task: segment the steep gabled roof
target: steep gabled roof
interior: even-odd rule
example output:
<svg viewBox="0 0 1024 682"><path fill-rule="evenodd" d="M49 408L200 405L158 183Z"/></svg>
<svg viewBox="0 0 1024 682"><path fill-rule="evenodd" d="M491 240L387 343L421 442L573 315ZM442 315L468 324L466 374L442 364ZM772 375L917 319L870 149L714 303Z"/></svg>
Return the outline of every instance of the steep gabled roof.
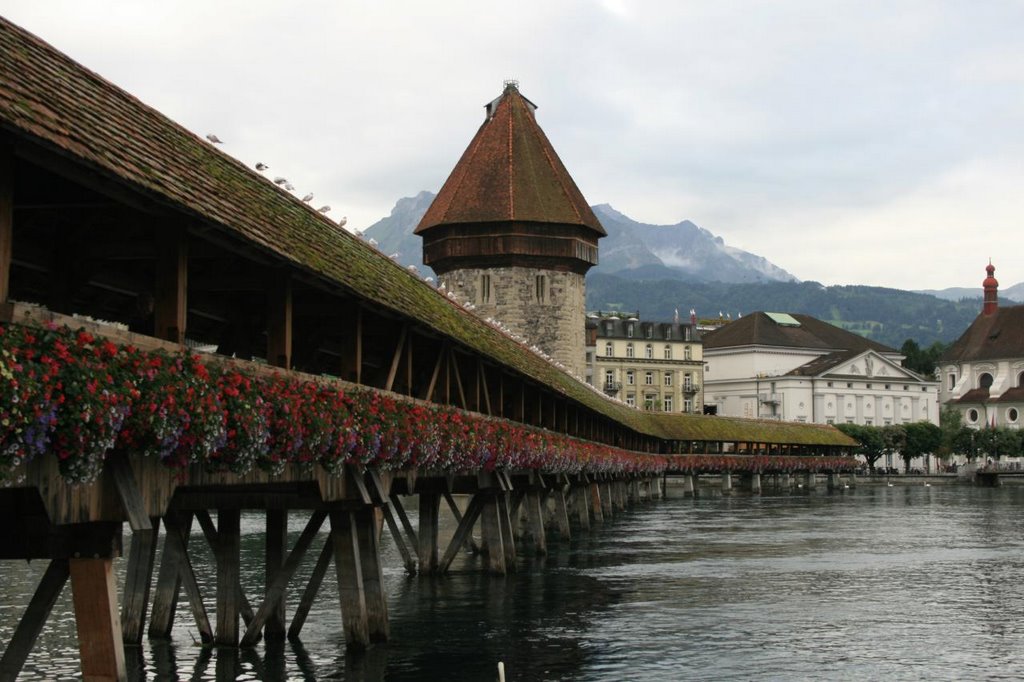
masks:
<svg viewBox="0 0 1024 682"><path fill-rule="evenodd" d="M954 363L961 362L1015 358L1024 358L1024 305L998 307L991 315L980 314L968 328L943 354L940 361Z"/></svg>
<svg viewBox="0 0 1024 682"><path fill-rule="evenodd" d="M789 314L800 326L777 322L766 312L754 312L713 331L703 334L704 350L758 345L805 349L820 351L850 351L856 354L869 349L882 353L896 353L894 349L804 314Z"/></svg>
<svg viewBox="0 0 1024 682"><path fill-rule="evenodd" d="M533 105L521 95L514 84L508 84L499 98L487 106L488 116L472 140L415 231L417 235L437 225L450 224L513 222L530 222L585 226L603 237L606 233L535 119Z"/></svg>

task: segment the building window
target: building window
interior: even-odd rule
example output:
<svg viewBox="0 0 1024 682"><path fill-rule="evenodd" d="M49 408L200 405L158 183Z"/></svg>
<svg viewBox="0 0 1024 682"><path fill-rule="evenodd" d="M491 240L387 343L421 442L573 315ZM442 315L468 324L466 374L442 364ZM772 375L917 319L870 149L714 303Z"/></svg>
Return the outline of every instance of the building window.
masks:
<svg viewBox="0 0 1024 682"><path fill-rule="evenodd" d="M884 387L887 390L891 389L891 385L889 384L885 384Z"/></svg>
<svg viewBox="0 0 1024 682"><path fill-rule="evenodd" d="M535 277L535 301L542 304L547 303L549 293L548 288L548 284L546 275L540 274Z"/></svg>
<svg viewBox="0 0 1024 682"><path fill-rule="evenodd" d="M663 380L664 386L672 386L672 371L665 371Z"/></svg>
<svg viewBox="0 0 1024 682"><path fill-rule="evenodd" d="M903 389L904 391L908 391L909 390L909 386L907 385L903 385Z"/></svg>
<svg viewBox="0 0 1024 682"><path fill-rule="evenodd" d="M645 338L649 338L647 339L653 338L653 325L649 323L646 327L645 332Z"/></svg>
<svg viewBox="0 0 1024 682"><path fill-rule="evenodd" d="M834 418L827 418L826 421L826 423L830 425L834 425L836 423L835 422Z"/></svg>
<svg viewBox="0 0 1024 682"><path fill-rule="evenodd" d="M634 358L635 354L634 349L634 343L628 343L626 347L626 358Z"/></svg>
<svg viewBox="0 0 1024 682"><path fill-rule="evenodd" d="M626 404L630 407L635 407L636 404L635 395L634 393L628 393L626 396Z"/></svg>
<svg viewBox="0 0 1024 682"><path fill-rule="evenodd" d="M874 386L870 383L867 383L865 387L867 388L865 389L872 389L873 387Z"/></svg>
<svg viewBox="0 0 1024 682"><path fill-rule="evenodd" d="M948 390L952 391L954 389L956 382L956 377L955 373L948 374Z"/></svg>
<svg viewBox="0 0 1024 682"><path fill-rule="evenodd" d="M683 399L683 412L688 413L692 412L692 401L689 399Z"/></svg>
<svg viewBox="0 0 1024 682"><path fill-rule="evenodd" d="M832 388L833 386L833 382L829 381L828 383L827 381L827 387Z"/></svg>
<svg viewBox="0 0 1024 682"><path fill-rule="evenodd" d="M613 342L606 342L605 347L605 357L613 357Z"/></svg>
<svg viewBox="0 0 1024 682"><path fill-rule="evenodd" d="M691 360L692 358L692 351L691 346L685 346L684 349L684 359L687 360Z"/></svg>
<svg viewBox="0 0 1024 682"><path fill-rule="evenodd" d="M1023 372L1018 375L1017 380L1017 387L1024 387L1024 372Z"/></svg>
<svg viewBox="0 0 1024 682"><path fill-rule="evenodd" d="M479 304L487 304L491 303L491 279L489 274L483 274L480 276L479 287Z"/></svg>
<svg viewBox="0 0 1024 682"><path fill-rule="evenodd" d="M1008 423L1015 423L1018 421L1019 415L1017 408L1009 408L1006 414Z"/></svg>
<svg viewBox="0 0 1024 682"><path fill-rule="evenodd" d="M669 345L665 345L664 350L664 359L672 359L672 347Z"/></svg>
<svg viewBox="0 0 1024 682"><path fill-rule="evenodd" d="M667 395L663 397L662 402L663 411L667 412L671 412L673 408L673 400L672 396Z"/></svg>
<svg viewBox="0 0 1024 682"><path fill-rule="evenodd" d="M652 344L646 344L645 349L645 359L653 359L653 348Z"/></svg>
<svg viewBox="0 0 1024 682"><path fill-rule="evenodd" d="M847 382L846 387L849 388L853 388L853 383L851 382Z"/></svg>
<svg viewBox="0 0 1024 682"><path fill-rule="evenodd" d="M614 370L605 370L605 383L606 387L614 387Z"/></svg>
<svg viewBox="0 0 1024 682"><path fill-rule="evenodd" d="M984 372L979 377L979 388L983 389L987 389L991 387L993 383L993 378L991 374Z"/></svg>
<svg viewBox="0 0 1024 682"><path fill-rule="evenodd" d="M626 372L626 381L627 385L635 385L635 375L634 371L630 370Z"/></svg>
<svg viewBox="0 0 1024 682"><path fill-rule="evenodd" d="M633 338L634 334L634 327L633 323L628 323L627 326L627 337L629 338Z"/></svg>
<svg viewBox="0 0 1024 682"><path fill-rule="evenodd" d="M654 381L653 372L648 370L645 374L645 385L653 385Z"/></svg>
<svg viewBox="0 0 1024 682"><path fill-rule="evenodd" d="M869 426L873 425L873 419L867 418L869 419L865 419L865 425Z"/></svg>
<svg viewBox="0 0 1024 682"><path fill-rule="evenodd" d="M689 372L684 375L684 390L693 390L692 380L692 376Z"/></svg>
<svg viewBox="0 0 1024 682"><path fill-rule="evenodd" d="M667 340L672 338L672 328L666 325L665 330L665 339Z"/></svg>
<svg viewBox="0 0 1024 682"><path fill-rule="evenodd" d="M972 409L967 410L967 418L970 423L977 423L979 419L979 413L977 409Z"/></svg>

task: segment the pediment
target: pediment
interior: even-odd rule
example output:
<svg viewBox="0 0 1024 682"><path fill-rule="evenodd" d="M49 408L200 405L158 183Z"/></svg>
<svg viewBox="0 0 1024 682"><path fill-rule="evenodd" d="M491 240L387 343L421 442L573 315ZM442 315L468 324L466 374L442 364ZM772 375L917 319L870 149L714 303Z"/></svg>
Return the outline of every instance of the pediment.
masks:
<svg viewBox="0 0 1024 682"><path fill-rule="evenodd" d="M844 359L820 375L823 378L845 378L856 377L865 380L892 381L907 381L920 382L921 378L912 372L889 359L873 351L866 351L851 358Z"/></svg>

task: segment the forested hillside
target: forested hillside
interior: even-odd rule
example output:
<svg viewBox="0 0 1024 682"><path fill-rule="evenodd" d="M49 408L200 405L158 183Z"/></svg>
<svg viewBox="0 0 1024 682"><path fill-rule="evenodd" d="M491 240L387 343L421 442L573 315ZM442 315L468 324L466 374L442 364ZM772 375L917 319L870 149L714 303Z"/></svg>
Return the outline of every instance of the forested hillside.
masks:
<svg viewBox="0 0 1024 682"><path fill-rule="evenodd" d="M609 310L638 311L644 319L672 319L676 309L684 319L693 307L700 318L718 317L719 312L732 317L756 311L788 312L809 314L896 348L912 338L923 347L938 341L949 343L961 334L981 310L981 299L955 302L939 299L934 296L887 288L862 286L826 286L813 282L769 282L742 284L687 282L677 280L635 281L607 275L595 274L587 278L587 310Z"/></svg>

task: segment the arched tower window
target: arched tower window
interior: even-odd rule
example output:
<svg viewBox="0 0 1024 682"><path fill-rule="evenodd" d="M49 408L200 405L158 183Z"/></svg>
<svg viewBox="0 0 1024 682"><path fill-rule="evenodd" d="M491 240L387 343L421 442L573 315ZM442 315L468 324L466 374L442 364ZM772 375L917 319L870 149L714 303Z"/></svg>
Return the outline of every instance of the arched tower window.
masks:
<svg viewBox="0 0 1024 682"><path fill-rule="evenodd" d="M983 389L987 389L991 387L993 383L994 379L990 373L984 372L979 377L979 387Z"/></svg>
<svg viewBox="0 0 1024 682"><path fill-rule="evenodd" d="M1017 387L1024 387L1024 372L1022 372L1018 375L1017 380Z"/></svg>
<svg viewBox="0 0 1024 682"><path fill-rule="evenodd" d="M645 349L645 358L649 359L653 359L653 348L652 344L646 344Z"/></svg>

